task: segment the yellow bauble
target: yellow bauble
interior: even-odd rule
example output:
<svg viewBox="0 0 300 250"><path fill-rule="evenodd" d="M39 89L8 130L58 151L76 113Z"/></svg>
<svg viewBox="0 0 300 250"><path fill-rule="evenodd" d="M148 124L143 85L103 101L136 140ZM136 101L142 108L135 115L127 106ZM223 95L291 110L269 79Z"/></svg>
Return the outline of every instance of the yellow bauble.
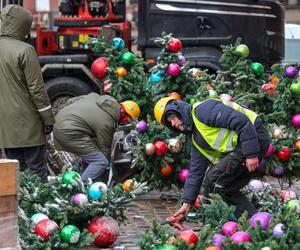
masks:
<svg viewBox="0 0 300 250"><path fill-rule="evenodd" d="M155 152L155 147L153 143L147 143L145 146L145 154L149 156L153 155Z"/></svg>
<svg viewBox="0 0 300 250"><path fill-rule="evenodd" d="M132 179L128 179L124 181L123 184L123 189L126 193L127 192L131 191L134 187L134 183L136 182Z"/></svg>
<svg viewBox="0 0 300 250"><path fill-rule="evenodd" d="M118 67L116 70L116 74L118 77L122 77L121 78L126 76L127 74L127 70L123 67Z"/></svg>
<svg viewBox="0 0 300 250"><path fill-rule="evenodd" d="M300 151L300 139L299 139L295 142L294 146L299 153Z"/></svg>

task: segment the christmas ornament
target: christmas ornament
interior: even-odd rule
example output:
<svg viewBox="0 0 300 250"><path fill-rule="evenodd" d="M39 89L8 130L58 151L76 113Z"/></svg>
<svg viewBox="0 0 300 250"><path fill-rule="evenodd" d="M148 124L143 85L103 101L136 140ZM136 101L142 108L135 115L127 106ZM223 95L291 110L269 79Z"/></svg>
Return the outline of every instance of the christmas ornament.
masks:
<svg viewBox="0 0 300 250"><path fill-rule="evenodd" d="M130 65L134 63L135 61L135 55L133 53L129 52L126 52L122 54L120 59L122 63L126 65Z"/></svg>
<svg viewBox="0 0 300 250"><path fill-rule="evenodd" d="M185 182L187 178L189 173L189 169L181 169L179 173L179 180L181 183L185 183Z"/></svg>
<svg viewBox="0 0 300 250"><path fill-rule="evenodd" d="M89 188L88 193L92 200L101 200L102 196L102 192L100 186L101 186L101 182L96 182L92 184Z"/></svg>
<svg viewBox="0 0 300 250"><path fill-rule="evenodd" d="M219 234L215 233L213 236L213 242L214 246L222 248L220 247L222 247L222 242L227 238L221 234Z"/></svg>
<svg viewBox="0 0 300 250"><path fill-rule="evenodd" d="M293 78L297 76L298 72L297 68L293 66L288 66L285 70L285 76L289 78Z"/></svg>
<svg viewBox="0 0 300 250"><path fill-rule="evenodd" d="M261 223L260 224L262 228L262 229L267 230L269 228L270 222L272 218L272 215L270 213L266 212L256 212L250 219L249 224L252 228L256 229L257 225L257 223Z"/></svg>
<svg viewBox="0 0 300 250"><path fill-rule="evenodd" d="M160 157L165 155L167 151L167 145L164 141L160 140L159 140L154 143L155 149L155 153L158 157L159 155Z"/></svg>
<svg viewBox="0 0 300 250"><path fill-rule="evenodd" d="M235 51L239 53L241 57L245 57L244 58L248 57L249 53L249 49L245 44L242 44L238 45L235 49Z"/></svg>
<svg viewBox="0 0 300 250"><path fill-rule="evenodd" d="M248 188L253 192L261 192L264 188L264 187L261 181L257 180L251 180L248 184Z"/></svg>
<svg viewBox="0 0 300 250"><path fill-rule="evenodd" d="M257 76L261 76L264 72L264 67L261 63L255 62L257 63L252 63L250 67L251 71Z"/></svg>
<svg viewBox="0 0 300 250"><path fill-rule="evenodd" d="M153 248L151 249L154 250L178 250L176 247L170 244L166 243L167 244L160 245Z"/></svg>
<svg viewBox="0 0 300 250"><path fill-rule="evenodd" d="M123 39L119 37L114 37L116 38L113 38L112 42L112 46L114 47L119 51L123 50L125 47L125 43Z"/></svg>
<svg viewBox="0 0 300 250"><path fill-rule="evenodd" d="M57 224L53 221L48 219L44 219L37 223L34 229L36 235L38 235L44 239L44 241L48 241L51 235L54 230L59 230L59 228Z"/></svg>
<svg viewBox="0 0 300 250"><path fill-rule="evenodd" d="M192 105L196 103L196 99L192 97L192 99L191 97L189 101L190 105Z"/></svg>
<svg viewBox="0 0 300 250"><path fill-rule="evenodd" d="M281 190L280 199L283 202L287 202L289 201L297 198L296 195L296 193L294 191L290 190L283 190L282 192Z"/></svg>
<svg viewBox="0 0 300 250"><path fill-rule="evenodd" d="M175 138L171 138L173 139L169 139L168 144L168 148L170 151L170 152L175 154L180 152L182 147L181 148L181 143L179 139Z"/></svg>
<svg viewBox="0 0 300 250"><path fill-rule="evenodd" d="M300 127L300 114L297 114L293 115L293 116L291 120L292 123L295 128L299 129Z"/></svg>
<svg viewBox="0 0 300 250"><path fill-rule="evenodd" d="M199 194L198 194L197 198L193 205L194 208L197 209L199 208L201 204L204 197L203 195Z"/></svg>
<svg viewBox="0 0 300 250"><path fill-rule="evenodd" d="M161 171L160 171L163 176L167 177L171 175L173 171L173 170L170 164L167 164L161 167Z"/></svg>
<svg viewBox="0 0 300 250"><path fill-rule="evenodd" d="M251 107L251 103L249 102L247 102L243 105L248 109L252 108Z"/></svg>
<svg viewBox="0 0 300 250"><path fill-rule="evenodd" d="M88 232L94 234L98 234L98 237L94 240L94 244L99 247L108 247L114 243L117 240L119 233L118 223L111 217L101 216L103 217L96 218L91 221L88 226Z"/></svg>
<svg viewBox="0 0 300 250"><path fill-rule="evenodd" d="M255 169L259 172L264 173L266 169L266 164L265 160L262 160L259 164L257 168Z"/></svg>
<svg viewBox="0 0 300 250"><path fill-rule="evenodd" d="M155 148L154 144L150 143L147 143L145 146L145 154L148 156L150 156L154 154L155 152Z"/></svg>
<svg viewBox="0 0 300 250"><path fill-rule="evenodd" d="M206 250L221 250L221 248L217 246L210 246L205 249Z"/></svg>
<svg viewBox="0 0 300 250"><path fill-rule="evenodd" d="M269 247L264 247L262 248L260 249L262 250L273 250Z"/></svg>
<svg viewBox="0 0 300 250"><path fill-rule="evenodd" d="M277 85L278 84L280 80L277 76L273 75L268 78L270 79L272 84Z"/></svg>
<svg viewBox="0 0 300 250"><path fill-rule="evenodd" d="M37 213L33 215L32 215L30 219L32 223L33 227L34 226L41 221L47 219L49 219L48 216L42 213Z"/></svg>
<svg viewBox="0 0 300 250"><path fill-rule="evenodd" d="M175 98L177 100L181 100L182 98L182 97L179 93L175 92L170 92L172 93L168 93L167 96L170 97Z"/></svg>
<svg viewBox="0 0 300 250"><path fill-rule="evenodd" d="M262 85L261 90L268 94L271 94L276 92L276 85L269 83L264 84Z"/></svg>
<svg viewBox="0 0 300 250"><path fill-rule="evenodd" d="M272 173L273 175L279 177L283 175L284 173L284 169L282 167L278 166L274 168L273 167Z"/></svg>
<svg viewBox="0 0 300 250"><path fill-rule="evenodd" d="M221 93L223 94L220 94L219 98L224 101L230 102L234 102L234 99L229 95L225 93Z"/></svg>
<svg viewBox="0 0 300 250"><path fill-rule="evenodd" d="M182 66L186 63L186 60L184 56L180 54L178 56L179 65Z"/></svg>
<svg viewBox="0 0 300 250"><path fill-rule="evenodd" d="M275 139L283 139L284 137L284 131L280 128L278 127L274 129L272 134Z"/></svg>
<svg viewBox="0 0 300 250"><path fill-rule="evenodd" d="M227 235L231 235L235 232L238 227L238 224L236 222L232 221L227 221L222 227L222 234L226 236Z"/></svg>
<svg viewBox="0 0 300 250"><path fill-rule="evenodd" d="M117 67L116 71L116 75L121 78L125 77L127 74L127 70L123 67Z"/></svg>
<svg viewBox="0 0 300 250"><path fill-rule="evenodd" d="M180 66L179 65L175 63L170 63L172 64L169 64L167 68L167 72L170 76L175 77L176 77L180 74L181 70Z"/></svg>
<svg viewBox="0 0 300 250"><path fill-rule="evenodd" d="M199 69L195 68L192 68L188 70L189 75L190 73L197 81L201 76L201 71Z"/></svg>
<svg viewBox="0 0 300 250"><path fill-rule="evenodd" d="M159 70L160 71L152 72L149 78L149 82L153 84L161 82L163 79L163 71Z"/></svg>
<svg viewBox="0 0 300 250"><path fill-rule="evenodd" d="M96 182L99 184L97 184L99 187L102 193L102 194L106 192L108 188L106 184L102 182Z"/></svg>
<svg viewBox="0 0 300 250"><path fill-rule="evenodd" d="M175 38L171 38L171 40L170 38L167 44L168 49L170 52L174 52L175 53L181 50L182 48L182 44L180 40Z"/></svg>
<svg viewBox="0 0 300 250"><path fill-rule="evenodd" d="M71 202L73 206L76 206L82 207L84 206L88 203L88 199L86 195L81 193L79 193L75 194L73 197L72 195Z"/></svg>
<svg viewBox="0 0 300 250"><path fill-rule="evenodd" d="M240 243L249 242L251 241L250 236L247 232L241 231L240 231L233 233L233 235L231 236L231 240L235 243Z"/></svg>
<svg viewBox="0 0 300 250"><path fill-rule="evenodd" d="M79 174L77 172L73 171L68 171L66 172L65 172L62 178L62 183L67 185L78 186L81 182L81 178Z"/></svg>
<svg viewBox="0 0 300 250"><path fill-rule="evenodd" d="M122 187L123 185L123 190L126 192L131 192L129 191L133 190L135 181L132 179L128 179L124 181Z"/></svg>
<svg viewBox="0 0 300 250"><path fill-rule="evenodd" d="M80 235L80 231L76 226L72 225L67 225L63 227L60 233L60 238L65 242L71 244L75 244L79 241Z"/></svg>
<svg viewBox="0 0 300 250"><path fill-rule="evenodd" d="M212 89L213 90L209 90L209 96L212 98L217 98L218 96L217 92L216 91Z"/></svg>
<svg viewBox="0 0 300 250"><path fill-rule="evenodd" d="M192 230L182 230L184 231L180 231L178 235L178 238L184 241L190 245L196 246L198 242L198 235Z"/></svg>
<svg viewBox="0 0 300 250"><path fill-rule="evenodd" d="M300 96L300 82L294 82L289 86L291 87L289 87L292 92L293 93L298 96Z"/></svg>
<svg viewBox="0 0 300 250"><path fill-rule="evenodd" d="M272 144L270 144L268 148L267 152L265 156L266 158L270 158L273 154L274 153L274 149Z"/></svg>
<svg viewBox="0 0 300 250"><path fill-rule="evenodd" d="M284 162L288 161L290 157L291 153L291 151L289 147L284 147L283 149L277 152L277 154L276 154L279 159Z"/></svg>
<svg viewBox="0 0 300 250"><path fill-rule="evenodd" d="M300 140L299 139L295 142L294 146L299 153L300 151Z"/></svg>
<svg viewBox="0 0 300 250"><path fill-rule="evenodd" d="M139 121L136 125L136 130L140 133L144 133L146 132L148 128L148 124L143 120Z"/></svg>
<svg viewBox="0 0 300 250"><path fill-rule="evenodd" d="M291 200L287 202L285 207L288 209L295 210L296 210L296 212L300 214L300 200L294 199L292 200Z"/></svg>
<svg viewBox="0 0 300 250"><path fill-rule="evenodd" d="M280 223L279 223L274 226L272 231L274 236L281 237L284 235L284 228L285 228L284 224Z"/></svg>
<svg viewBox="0 0 300 250"><path fill-rule="evenodd" d="M111 85L110 80L106 80L105 82L104 80L103 87L103 94L109 94L110 90L111 90L112 84Z"/></svg>
<svg viewBox="0 0 300 250"><path fill-rule="evenodd" d="M107 58L103 57L100 57L93 62L91 66L91 71L94 76L99 79L102 79L106 77L107 75L106 69L108 66L108 62Z"/></svg>

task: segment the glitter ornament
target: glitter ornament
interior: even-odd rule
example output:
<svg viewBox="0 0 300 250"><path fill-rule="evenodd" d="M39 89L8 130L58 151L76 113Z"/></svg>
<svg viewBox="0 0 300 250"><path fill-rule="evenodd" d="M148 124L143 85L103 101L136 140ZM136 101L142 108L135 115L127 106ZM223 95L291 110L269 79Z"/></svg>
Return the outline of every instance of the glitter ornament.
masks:
<svg viewBox="0 0 300 250"><path fill-rule="evenodd" d="M75 244L79 241L80 235L80 231L76 226L72 225L68 225L64 226L60 233L60 238L65 242L71 244Z"/></svg>

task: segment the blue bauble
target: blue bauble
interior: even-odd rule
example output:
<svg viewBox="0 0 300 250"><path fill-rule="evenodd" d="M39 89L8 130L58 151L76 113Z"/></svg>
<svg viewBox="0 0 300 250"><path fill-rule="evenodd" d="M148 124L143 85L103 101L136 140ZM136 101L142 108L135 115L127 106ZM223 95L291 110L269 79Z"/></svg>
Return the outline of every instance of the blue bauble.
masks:
<svg viewBox="0 0 300 250"><path fill-rule="evenodd" d="M37 213L33 215L32 215L30 219L32 223L34 226L40 222L42 220L49 219L48 216L42 213Z"/></svg>
<svg viewBox="0 0 300 250"><path fill-rule="evenodd" d="M158 71L151 73L149 80L151 84L152 83L154 84L162 81L163 79L163 75L162 77L163 72L159 70L160 71Z"/></svg>
<svg viewBox="0 0 300 250"><path fill-rule="evenodd" d="M125 43L123 39L118 37L117 37L113 39L112 42L112 46L114 47L119 51L123 50L125 47Z"/></svg>
<svg viewBox="0 0 300 250"><path fill-rule="evenodd" d="M88 191L89 195L90 196L92 200L101 200L102 196L102 192L101 189L103 184L101 183L103 182L97 182L93 183L90 187Z"/></svg>

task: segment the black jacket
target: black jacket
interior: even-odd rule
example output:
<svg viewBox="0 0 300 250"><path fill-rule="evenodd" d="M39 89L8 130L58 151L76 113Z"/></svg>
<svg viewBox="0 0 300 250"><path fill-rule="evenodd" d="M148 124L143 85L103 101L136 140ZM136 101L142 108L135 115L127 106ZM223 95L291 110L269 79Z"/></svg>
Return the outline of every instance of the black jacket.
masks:
<svg viewBox="0 0 300 250"><path fill-rule="evenodd" d="M234 130L238 135L238 142L242 149L243 154L245 158L251 158L258 155L260 150L257 135L255 128L261 124L261 120L257 118L254 125L250 121L247 116L242 113L237 111L232 108L225 105L221 102L213 99L209 99L197 107L195 114L198 120L207 125L213 127L226 128L230 130ZM191 154L191 163L189 175L185 183L182 201L190 204L194 202L201 186L207 168L210 162L194 145L192 145ZM164 118L168 112L175 112L182 118L185 131L190 140L192 134L193 134L196 142L202 148L210 148L210 147L196 128L193 122L191 111L192 108L190 104L182 101L174 101L168 104L164 113ZM167 127L174 130L168 122L163 120Z"/></svg>

